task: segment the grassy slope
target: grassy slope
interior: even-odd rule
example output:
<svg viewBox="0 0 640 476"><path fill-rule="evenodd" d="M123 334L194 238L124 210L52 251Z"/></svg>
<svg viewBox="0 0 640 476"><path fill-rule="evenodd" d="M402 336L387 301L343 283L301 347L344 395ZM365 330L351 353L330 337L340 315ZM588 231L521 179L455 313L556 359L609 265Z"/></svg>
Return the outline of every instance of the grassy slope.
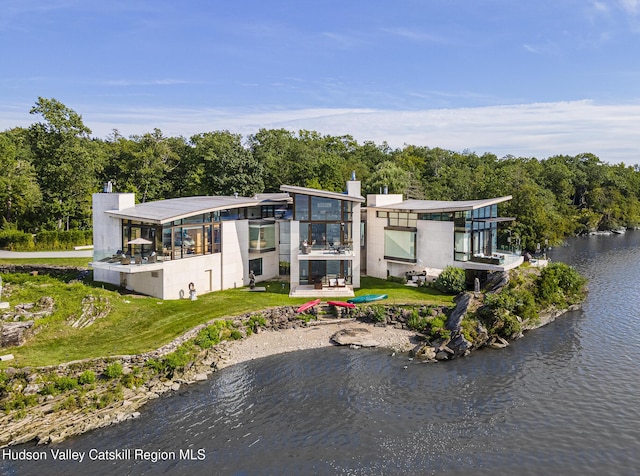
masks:
<svg viewBox="0 0 640 476"><path fill-rule="evenodd" d="M11 259L6 258L0 259L0 264L5 264L26 265L31 264L40 265L45 264L59 266L68 266L89 268L89 263L92 258L83 258L9 258Z"/></svg>
<svg viewBox="0 0 640 476"><path fill-rule="evenodd" d="M6 275L5 280L11 288L11 294L8 298L12 306L24 302L35 302L42 296L51 295L57 304L54 315L41 321L40 333L20 348L2 349L1 354L12 353L16 360L0 364L0 368L10 366L34 366L51 365L84 358L126 354L135 354L155 349L192 328L211 319L231 316L275 306L299 305L308 299L288 297L288 286L282 287L281 283L266 283L267 292L252 293L243 288L211 293L199 297L198 301L162 301L155 298L123 295L102 288L99 284L94 288L81 283L67 284L48 276ZM426 302L440 304L451 304L452 298L427 288L415 288L372 278L363 278L362 287L356 294L384 293L389 295L388 303ZM108 299L112 309L108 317L97 321L91 326L81 330L70 327L67 322L69 316L80 316L82 299L90 294Z"/></svg>

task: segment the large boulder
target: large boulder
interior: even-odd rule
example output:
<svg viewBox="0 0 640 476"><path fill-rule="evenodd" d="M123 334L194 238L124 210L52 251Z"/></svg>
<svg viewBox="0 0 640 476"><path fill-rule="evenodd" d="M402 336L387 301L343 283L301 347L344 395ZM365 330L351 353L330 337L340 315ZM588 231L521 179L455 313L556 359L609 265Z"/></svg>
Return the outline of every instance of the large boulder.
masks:
<svg viewBox="0 0 640 476"><path fill-rule="evenodd" d="M339 345L351 345L363 347L376 347L380 345L380 343L374 339L368 329L364 328L354 328L350 329L343 329L335 333L331 338L333 342Z"/></svg>

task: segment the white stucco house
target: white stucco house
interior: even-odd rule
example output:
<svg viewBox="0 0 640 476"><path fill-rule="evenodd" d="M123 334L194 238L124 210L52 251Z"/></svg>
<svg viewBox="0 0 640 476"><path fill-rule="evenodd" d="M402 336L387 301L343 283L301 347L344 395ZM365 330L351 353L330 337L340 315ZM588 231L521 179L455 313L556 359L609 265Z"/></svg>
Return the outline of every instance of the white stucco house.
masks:
<svg viewBox="0 0 640 476"><path fill-rule="evenodd" d="M446 266L454 266L470 271L502 271L514 268L523 263L523 257L518 253L500 250L497 243L499 224L513 219L498 216L498 204L511 200L511 196L478 200L459 201L403 200L401 194L367 195L366 220L366 274L373 277L402 276L408 274L420 274L429 277L437 276Z"/></svg>
<svg viewBox="0 0 640 476"><path fill-rule="evenodd" d="M285 185L281 186L281 193L259 194L253 197L221 196L186 197L136 204L134 194L104 192L93 195L94 279L162 299L178 299L225 289L248 286L251 272L257 283L281 277L289 280L291 296L353 296L362 275L377 277L412 275L434 275L449 264L468 270L491 271L509 269L522 263L522 257L498 251L496 244L498 223L511 219L497 217L497 205L512 197L456 202L404 200L401 195L380 194L361 197L361 183L353 178L342 193Z"/></svg>

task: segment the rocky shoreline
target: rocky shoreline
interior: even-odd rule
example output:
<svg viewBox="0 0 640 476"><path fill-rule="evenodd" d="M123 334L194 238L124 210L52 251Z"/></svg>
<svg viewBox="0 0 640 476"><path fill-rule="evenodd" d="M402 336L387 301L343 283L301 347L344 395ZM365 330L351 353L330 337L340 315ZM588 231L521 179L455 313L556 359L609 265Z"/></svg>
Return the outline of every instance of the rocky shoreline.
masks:
<svg viewBox="0 0 640 476"><path fill-rule="evenodd" d="M456 308L447 317L447 326L451 332L449 337L429 341L424 335L409 329L408 322L416 307L421 312L439 312L423 305L362 307L343 317L325 317L309 321L301 320L292 307L267 309L261 312L264 324L239 340L225 340L208 349L200 351L194 359L170 377L154 377L129 388L121 388L118 397L102 408L88 411L84 408L64 409L63 404L67 395L50 396L43 402L28 408L22 418L17 418L15 412L0 416L0 447L35 441L39 444L55 444L71 436L138 417L140 407L166 393L179 390L182 386L206 380L211 373L229 366L275 354L338 345L348 345L352 347L377 347L386 348L393 352L410 352L417 357L434 362L463 356L480 347L505 347L509 342L487 339L472 343L466 340L460 330L460 319L474 299L469 292L458 297ZM155 351L133 356L120 356L71 362L56 366L33 369L6 369L7 374L18 374L24 381L23 393L35 395L42 389L42 375L51 374L61 377L76 377L89 369L97 375L103 375L108 366L116 362L121 365L123 375L133 374L153 359L159 359L176 351L184 343L194 339L208 323L199 326ZM545 325L567 310L558 310L541 317L535 327ZM239 328L248 325L255 313L229 319ZM107 381L98 380L95 394L108 393L114 387Z"/></svg>
<svg viewBox="0 0 640 476"><path fill-rule="evenodd" d="M354 318L333 318L308 321L300 320L293 309L287 307L263 311L269 318L264 328L258 328L257 332L238 340L226 340L208 349L199 352L196 358L170 378L152 378L138 386L123 388L120 397L103 408L87 411L81 408L70 410L60 408L68 394L50 396L42 403L29 407L21 417L14 412L0 416L0 448L35 441L39 444L55 444L69 437L95 429L138 417L140 407L168 392L179 390L182 386L206 380L210 374L220 369L247 361L281 353L337 345L330 337L342 330L366 329L375 346L385 347L398 352L407 352L414 346L416 333L405 329L373 325L358 321ZM169 355L186 342L194 338L211 322L195 328L168 344L154 351L134 356L127 355L77 361L41 368L5 369L10 377L16 376L25 381L19 391L26 395L37 395L42 388L42 376L54 374L58 377L77 377L83 372L90 370L98 375L104 374L106 368L115 362L120 363L125 376L137 368L143 368L148 361ZM96 394L109 392L109 382L101 382L95 390ZM251 315L233 318L234 322L245 322Z"/></svg>

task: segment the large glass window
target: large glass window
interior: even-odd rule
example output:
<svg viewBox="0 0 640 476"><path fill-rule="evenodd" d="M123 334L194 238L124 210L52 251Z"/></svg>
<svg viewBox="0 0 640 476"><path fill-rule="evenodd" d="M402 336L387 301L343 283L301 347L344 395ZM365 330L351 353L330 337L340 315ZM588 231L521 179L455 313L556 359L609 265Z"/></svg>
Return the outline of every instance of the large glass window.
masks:
<svg viewBox="0 0 640 476"><path fill-rule="evenodd" d="M146 257L161 247L161 229L158 225L147 224L136 221L123 221L122 228L122 251L131 256L139 256ZM145 243L129 243L137 239L145 240Z"/></svg>
<svg viewBox="0 0 640 476"><path fill-rule="evenodd" d="M264 252L268 251L272 251L276 249L275 228L275 223L263 224L265 223L249 223L249 247L250 251Z"/></svg>
<svg viewBox="0 0 640 476"><path fill-rule="evenodd" d="M311 220L316 221L339 221L342 219L341 208L341 200L312 196L311 199Z"/></svg>
<svg viewBox="0 0 640 476"><path fill-rule="evenodd" d="M455 235L454 242L455 261L466 261L474 259L474 257L483 257L491 254L496 250L497 236L497 224L489 219L497 217L497 205L491 205L470 211L456 212L454 220Z"/></svg>
<svg viewBox="0 0 640 476"><path fill-rule="evenodd" d="M385 229L384 258L389 259L410 262L416 262L416 231L400 230Z"/></svg>
<svg viewBox="0 0 640 476"><path fill-rule="evenodd" d="M291 242L290 225L289 221L278 222L279 230L279 275L290 275L290 251L289 253Z"/></svg>
<svg viewBox="0 0 640 476"><path fill-rule="evenodd" d="M350 201L345 200L344 202L343 200L343 220L348 221L352 221L352 217L353 203Z"/></svg>
<svg viewBox="0 0 640 476"><path fill-rule="evenodd" d="M309 209L309 196L300 194L295 194L295 220L299 221L306 220L310 220Z"/></svg>
<svg viewBox="0 0 640 476"><path fill-rule="evenodd" d="M220 224L216 219L220 216L217 214L204 214L175 221L171 223L164 225L162 229L162 248L158 246L158 250L162 249L162 254L159 258L164 260L179 259L194 256L221 252L221 235Z"/></svg>
<svg viewBox="0 0 640 476"><path fill-rule="evenodd" d="M300 267L299 280L300 284L307 285L315 284L330 285L330 280L339 279L344 279L345 284L352 284L352 262L344 260L328 260L326 261L306 260L300 262Z"/></svg>
<svg viewBox="0 0 640 476"><path fill-rule="evenodd" d="M222 210L220 212L220 219L224 221L238 220L247 219L247 208L238 208L234 209Z"/></svg>
<svg viewBox="0 0 640 476"><path fill-rule="evenodd" d="M406 227L415 228L417 225L417 214L413 213L401 212L389 212L388 225L395 227Z"/></svg>
<svg viewBox="0 0 640 476"><path fill-rule="evenodd" d="M460 261L467 261L470 259L471 247L471 238L469 233L459 232L455 232L454 237L454 244L455 260Z"/></svg>

